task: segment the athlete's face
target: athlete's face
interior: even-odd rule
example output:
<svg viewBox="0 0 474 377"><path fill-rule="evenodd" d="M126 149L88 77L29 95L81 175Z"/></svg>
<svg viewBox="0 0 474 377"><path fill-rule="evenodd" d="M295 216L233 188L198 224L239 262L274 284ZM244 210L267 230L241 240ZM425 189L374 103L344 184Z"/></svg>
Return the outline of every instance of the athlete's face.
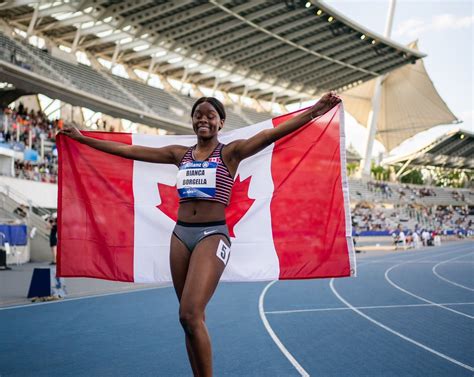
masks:
<svg viewBox="0 0 474 377"><path fill-rule="evenodd" d="M225 121L221 119L217 111L213 105L207 102L203 102L197 106L193 115L192 119L193 129L197 136L205 138L210 138L214 137L223 126Z"/></svg>

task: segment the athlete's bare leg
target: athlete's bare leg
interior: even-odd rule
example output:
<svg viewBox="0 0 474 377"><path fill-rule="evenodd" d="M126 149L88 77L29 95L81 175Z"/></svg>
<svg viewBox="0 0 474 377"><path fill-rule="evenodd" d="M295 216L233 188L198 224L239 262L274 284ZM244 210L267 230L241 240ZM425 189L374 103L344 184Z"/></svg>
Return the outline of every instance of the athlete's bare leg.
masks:
<svg viewBox="0 0 474 377"><path fill-rule="evenodd" d="M181 302L181 298L185 283L191 256L190 252L184 244L173 234L171 240L170 263L172 277L173 283L179 302ZM188 335L186 333L185 339L188 356L194 376L199 376L194 355L190 343Z"/></svg>
<svg viewBox="0 0 474 377"><path fill-rule="evenodd" d="M186 334L193 355L198 376L203 377L208 377L212 376L212 354L210 338L205 323L205 309L215 290L225 267L224 263L216 256L217 247L221 239L228 244L226 238L221 235L210 236L201 241L192 252L186 278L185 283L180 302L180 321Z"/></svg>

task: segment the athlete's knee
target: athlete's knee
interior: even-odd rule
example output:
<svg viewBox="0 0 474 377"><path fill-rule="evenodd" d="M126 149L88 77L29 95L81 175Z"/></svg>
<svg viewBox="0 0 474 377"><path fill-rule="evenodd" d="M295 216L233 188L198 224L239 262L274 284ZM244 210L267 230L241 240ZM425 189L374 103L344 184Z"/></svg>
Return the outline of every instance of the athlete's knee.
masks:
<svg viewBox="0 0 474 377"><path fill-rule="evenodd" d="M182 326L185 332L190 336L194 335L197 330L203 325L204 321L204 314L202 311L191 308L180 307L179 315L179 319Z"/></svg>

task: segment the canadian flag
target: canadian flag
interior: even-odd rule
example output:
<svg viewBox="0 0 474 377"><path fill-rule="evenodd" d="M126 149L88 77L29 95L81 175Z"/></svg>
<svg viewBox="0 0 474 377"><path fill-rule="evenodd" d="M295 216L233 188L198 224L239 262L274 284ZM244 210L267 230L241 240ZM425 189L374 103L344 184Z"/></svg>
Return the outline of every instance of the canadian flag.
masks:
<svg viewBox="0 0 474 377"><path fill-rule="evenodd" d="M355 267L349 206L349 194L345 172L345 146L342 104L275 143L256 155L241 162L236 175L230 203L226 215L232 243L230 258L221 281L254 281L284 279L301 279L350 276L355 274ZM58 277L89 277L128 282L170 282L169 251L170 238L177 218L178 198L176 187L177 166L128 160L101 152L61 135L57 139L59 154L58 236ZM157 147L174 144L191 146L196 143L196 136L161 136L118 133L86 132L87 136L130 144ZM278 126L282 122L298 114L301 110L260 123L221 134L218 139L225 144L237 139L246 139L262 130Z"/></svg>

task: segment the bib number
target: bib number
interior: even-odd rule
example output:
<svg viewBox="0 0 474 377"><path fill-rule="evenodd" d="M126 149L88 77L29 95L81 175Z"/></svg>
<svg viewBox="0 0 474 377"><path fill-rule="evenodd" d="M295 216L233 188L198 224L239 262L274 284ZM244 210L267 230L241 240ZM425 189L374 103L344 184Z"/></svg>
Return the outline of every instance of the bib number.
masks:
<svg viewBox="0 0 474 377"><path fill-rule="evenodd" d="M193 161L180 166L177 178L177 187L180 198L214 198L216 191L216 174L218 165L216 162L202 161Z"/></svg>
<svg viewBox="0 0 474 377"><path fill-rule="evenodd" d="M228 260L230 256L230 251L231 251L230 247L225 244L222 240L220 240L218 246L216 253L216 256L220 259L221 259L224 264L227 265Z"/></svg>

